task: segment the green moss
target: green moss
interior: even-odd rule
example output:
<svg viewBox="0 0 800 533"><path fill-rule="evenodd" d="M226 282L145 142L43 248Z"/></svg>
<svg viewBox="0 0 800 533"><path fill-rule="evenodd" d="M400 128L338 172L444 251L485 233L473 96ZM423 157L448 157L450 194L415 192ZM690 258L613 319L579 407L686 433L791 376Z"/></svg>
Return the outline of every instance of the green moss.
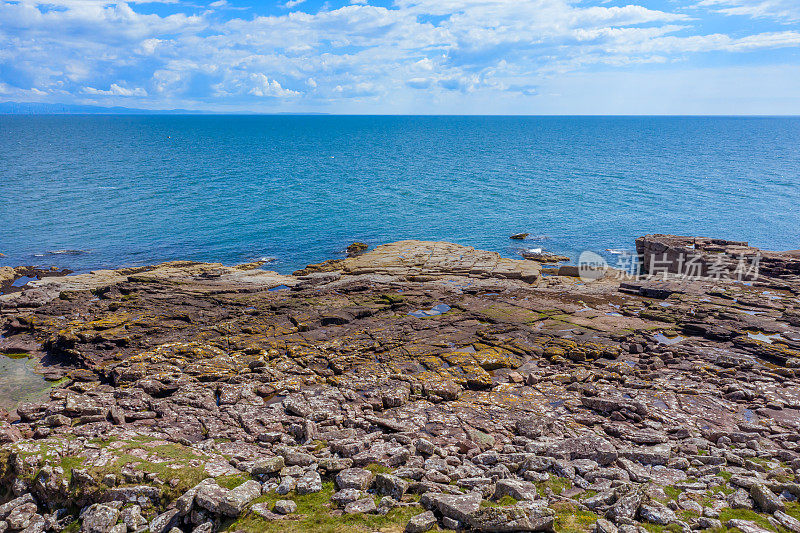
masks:
<svg viewBox="0 0 800 533"><path fill-rule="evenodd" d="M548 488L555 494L560 494L564 491L572 488L572 483L569 479L561 477L552 477L546 481L536 483L537 491L540 496L545 496Z"/></svg>
<svg viewBox="0 0 800 533"><path fill-rule="evenodd" d="M289 499L294 501L298 507L294 516L295 520L266 521L253 512L247 512L240 518L222 525L221 531L240 531L250 533L346 533L354 532L365 533L375 531L402 532L409 519L424 511L418 507L398 508L383 516L370 514L364 515L349 515L335 516L331 514L330 498L335 490L332 482L324 482L322 492L305 495L291 494L282 496L272 493L260 497L252 503L267 503L270 509L278 499Z"/></svg>
<svg viewBox="0 0 800 533"><path fill-rule="evenodd" d="M247 474L243 473L241 474L234 474L223 476L216 478L218 485L224 488L228 489L232 489L251 479L251 477Z"/></svg>
<svg viewBox="0 0 800 533"><path fill-rule="evenodd" d="M724 525L730 520L737 519L752 521L764 528L769 530L774 531L775 529L766 518L752 510L746 509L737 509L727 508L720 511L720 514L719 518Z"/></svg>
<svg viewBox="0 0 800 533"><path fill-rule="evenodd" d="M682 528L677 524L671 524L664 526L645 522L640 525L646 530L652 533L664 533L668 532L675 533L682 533Z"/></svg>
<svg viewBox="0 0 800 533"><path fill-rule="evenodd" d="M560 506L555 504L556 515L554 523L554 528L557 533L587 533L594 530L596 521L600 518L597 514L589 511L583 511L571 505Z"/></svg>
<svg viewBox="0 0 800 533"><path fill-rule="evenodd" d="M392 472L392 469L378 464L374 463L363 467L374 474L382 473L387 474Z"/></svg>
<svg viewBox="0 0 800 533"><path fill-rule="evenodd" d="M482 507L490 507L509 506L517 504L518 500L509 495L506 495L496 501L488 500L484 500L480 503Z"/></svg>
<svg viewBox="0 0 800 533"><path fill-rule="evenodd" d="M663 489L668 498L675 500L677 500L680 495L684 490L673 486L664 486Z"/></svg>
<svg viewBox="0 0 800 533"><path fill-rule="evenodd" d="M727 482L729 482L732 476L733 475L729 472L725 470L721 470L717 475L721 477Z"/></svg>

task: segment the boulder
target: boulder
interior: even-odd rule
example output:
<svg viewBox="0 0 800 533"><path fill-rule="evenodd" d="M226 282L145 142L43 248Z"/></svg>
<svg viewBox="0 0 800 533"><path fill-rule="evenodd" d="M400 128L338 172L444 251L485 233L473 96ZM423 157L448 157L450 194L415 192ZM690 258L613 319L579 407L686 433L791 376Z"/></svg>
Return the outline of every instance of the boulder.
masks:
<svg viewBox="0 0 800 533"><path fill-rule="evenodd" d="M250 480L227 492L220 503L219 507L221 514L230 517L236 517L240 515L248 503L261 495L261 484L254 480Z"/></svg>
<svg viewBox="0 0 800 533"><path fill-rule="evenodd" d="M372 485L376 493L381 496L389 496L396 500L401 500L403 496L408 489L408 482L394 475L388 474L377 474Z"/></svg>
<svg viewBox="0 0 800 533"><path fill-rule="evenodd" d="M521 506L492 507L481 508L469 514L466 523L476 532L498 533L507 532L524 532L553 531L554 515L552 510L542 507Z"/></svg>
<svg viewBox="0 0 800 533"><path fill-rule="evenodd" d="M534 501L538 496L536 486L529 482L515 479L502 479L497 481L494 494L493 499L498 500L507 495L517 500L525 500Z"/></svg>
<svg viewBox="0 0 800 533"><path fill-rule="evenodd" d="M367 470L359 468L350 468L341 471L336 475L335 480L336 487L340 490L350 488L360 490L366 490L369 486L373 478L373 474Z"/></svg>
<svg viewBox="0 0 800 533"><path fill-rule="evenodd" d="M274 511L281 515L286 515L294 513L297 509L297 505L294 501L290 500L279 500L275 502Z"/></svg>
<svg viewBox="0 0 800 533"><path fill-rule="evenodd" d="M779 497L763 484L757 483L752 486L750 490L750 495L758 508L764 512L769 513L773 513L776 511L785 511L785 506Z"/></svg>
<svg viewBox="0 0 800 533"><path fill-rule="evenodd" d="M363 498L347 504L344 509L344 514L362 514L376 511L377 508L374 499L370 496Z"/></svg>
<svg viewBox="0 0 800 533"><path fill-rule="evenodd" d="M405 533L424 533L433 529L437 526L437 521L434 513L430 511L426 511L411 518L405 528Z"/></svg>
<svg viewBox="0 0 800 533"><path fill-rule="evenodd" d="M480 508L480 504L483 498L480 492L473 491L469 493L453 495L447 494L425 493L420 500L420 504L425 508L429 510L436 510L443 515L463 523L466 523L469 516Z"/></svg>
<svg viewBox="0 0 800 533"><path fill-rule="evenodd" d="M115 508L111 506L102 504L93 504L84 510L81 514L82 525L81 526L81 531L87 533L109 533L117 522L119 517L119 511Z"/></svg>

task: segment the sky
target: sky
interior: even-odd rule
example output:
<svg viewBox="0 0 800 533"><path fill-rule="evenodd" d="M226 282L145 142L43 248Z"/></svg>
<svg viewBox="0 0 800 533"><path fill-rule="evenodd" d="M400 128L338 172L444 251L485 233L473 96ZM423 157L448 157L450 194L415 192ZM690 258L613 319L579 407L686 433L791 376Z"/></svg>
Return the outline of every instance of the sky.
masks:
<svg viewBox="0 0 800 533"><path fill-rule="evenodd" d="M800 114L800 0L278 0L161 0L118 2L102 0L0 0L0 101L32 102L244 113L310 112L372 114Z"/></svg>

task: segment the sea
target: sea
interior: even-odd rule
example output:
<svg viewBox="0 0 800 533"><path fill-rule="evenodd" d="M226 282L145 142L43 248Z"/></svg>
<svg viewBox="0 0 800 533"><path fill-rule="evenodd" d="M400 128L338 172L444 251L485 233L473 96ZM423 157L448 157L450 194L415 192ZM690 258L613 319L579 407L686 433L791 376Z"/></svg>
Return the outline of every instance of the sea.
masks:
<svg viewBox="0 0 800 533"><path fill-rule="evenodd" d="M440 116L2 115L0 119L0 254L0 265L56 266L80 272L182 259L233 264L265 259L268 269L286 273L314 262L343 256L346 245L357 240L373 245L405 239L445 240L518 257L522 249L538 249L575 258L585 249L602 254L613 266L622 251L633 251L635 238L650 233L697 235L747 241L764 249L800 249L800 118L760 117L555 117ZM510 240L510 234L529 233L525 241Z"/></svg>

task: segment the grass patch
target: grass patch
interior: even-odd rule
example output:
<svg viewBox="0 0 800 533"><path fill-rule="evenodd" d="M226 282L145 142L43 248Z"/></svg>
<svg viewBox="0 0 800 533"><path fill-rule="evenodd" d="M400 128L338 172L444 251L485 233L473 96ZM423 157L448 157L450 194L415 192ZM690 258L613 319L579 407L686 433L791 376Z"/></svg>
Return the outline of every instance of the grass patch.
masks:
<svg viewBox="0 0 800 533"><path fill-rule="evenodd" d="M719 518L723 524L726 524L729 520L736 519L746 520L755 522L759 526L772 531L776 530L765 517L752 510L746 509L735 509L727 508L722 510L721 509Z"/></svg>
<svg viewBox="0 0 800 533"><path fill-rule="evenodd" d="M683 494L684 490L673 486L664 486L663 489L668 498L675 500L677 500L682 492Z"/></svg>
<svg viewBox="0 0 800 533"><path fill-rule="evenodd" d="M296 519L292 520L266 521L253 512L247 512L239 519L222 525L221 531L242 531L248 533L346 533L352 532L365 533L376 531L391 533L401 533L410 518L423 512L423 509L416 507L394 509L385 516L375 515L349 515L335 516L331 514L332 508L329 500L335 490L333 482L324 482L322 492L305 495L298 495L294 493L283 495L272 493L259 497L253 503L267 503L270 509L279 498L293 500L298 506L297 512L293 515Z"/></svg>
<svg viewBox="0 0 800 533"><path fill-rule="evenodd" d="M506 495L496 501L488 500L483 500L481 503L481 507L492 507L511 506L517 504L518 500L509 495Z"/></svg>
<svg viewBox="0 0 800 533"><path fill-rule="evenodd" d="M552 477L546 481L536 483L537 491L540 496L545 496L548 488L555 494L560 494L564 491L572 488L572 483L569 479L561 477Z"/></svg>
<svg viewBox="0 0 800 533"><path fill-rule="evenodd" d="M374 463L366 466L363 468L369 471L374 475L379 474L390 474L392 471L392 469L388 467Z"/></svg>
<svg viewBox="0 0 800 533"><path fill-rule="evenodd" d="M554 528L557 533L587 533L594 530L596 521L600 518L597 514L589 511L583 511L571 505L553 505L556 515L554 523Z"/></svg>

